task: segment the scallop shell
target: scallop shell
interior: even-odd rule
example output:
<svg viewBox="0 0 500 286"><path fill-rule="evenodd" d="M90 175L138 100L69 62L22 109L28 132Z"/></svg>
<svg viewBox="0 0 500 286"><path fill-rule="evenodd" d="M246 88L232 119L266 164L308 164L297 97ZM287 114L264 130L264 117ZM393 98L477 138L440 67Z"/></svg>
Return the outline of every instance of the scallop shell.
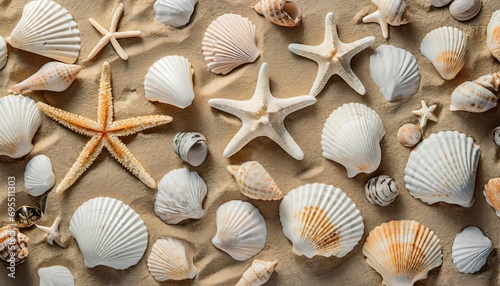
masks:
<svg viewBox="0 0 500 286"><path fill-rule="evenodd" d="M40 278L40 286L74 286L74 278L72 274L69 269L63 266L56 265L58 266L54 266L42 268L38 268L38 274Z"/></svg>
<svg viewBox="0 0 500 286"><path fill-rule="evenodd" d="M120 270L126 269L138 263L142 257L146 249L148 241L148 233L145 224L137 213L129 206L118 200L106 197L99 197L90 200L81 205L75 212L70 222L70 231L72 235L76 240L84 258L85 265L89 268L93 268L98 265L103 265Z"/></svg>
<svg viewBox="0 0 500 286"><path fill-rule="evenodd" d="M8 57L8 50L5 42L3 38L1 36L0 38L0 70L6 65Z"/></svg>
<svg viewBox="0 0 500 286"><path fill-rule="evenodd" d="M259 14L264 16L267 20L277 25L287 27L293 27L299 25L302 18L302 10L294 3L290 1L286 0L262 0L254 6L254 10Z"/></svg>
<svg viewBox="0 0 500 286"><path fill-rule="evenodd" d="M421 44L420 49L421 53L432 63L442 78L446 80L450 80L456 77L465 64L466 43L466 39L461 30L453 27L442 27L431 31L424 38Z"/></svg>
<svg viewBox="0 0 500 286"><path fill-rule="evenodd" d="M319 184L316 183L304 185L289 192L284 198L280 206L280 218L285 236L292 242L293 246L292 251L297 255L303 255L309 258L318 255L327 257L334 256L341 258L351 251L361 238L364 231L364 225L362 216L354 203L339 189L331 185Z"/></svg>
<svg viewBox="0 0 500 286"><path fill-rule="evenodd" d="M370 203L375 204L382 206L386 206L393 202L399 193L395 180L389 176L385 175L375 177L371 178L365 185L365 195L367 199Z"/></svg>
<svg viewBox="0 0 500 286"><path fill-rule="evenodd" d="M243 64L254 62L258 58L260 54L255 41L255 25L248 19L236 14L224 14L211 23L207 29L202 43L202 47L204 58L210 71L216 74L221 74L225 75L235 68Z"/></svg>
<svg viewBox="0 0 500 286"><path fill-rule="evenodd" d="M428 1L432 6L437 7L442 7L447 5L454 0L428 0Z"/></svg>
<svg viewBox="0 0 500 286"><path fill-rule="evenodd" d="M378 86L380 91L386 100L390 102L397 100L397 99L410 96L416 93L420 84L420 76L416 59L411 53L403 49L390 45L381 45L375 49L374 53L370 56L370 74L373 80Z"/></svg>
<svg viewBox="0 0 500 286"><path fill-rule="evenodd" d="M493 207L496 212L496 216L500 217L500 178L493 178L495 179L490 179L484 188L483 194L488 204L492 207Z"/></svg>
<svg viewBox="0 0 500 286"><path fill-rule="evenodd" d="M392 221L384 223L372 230L366 240L362 250L363 254L367 257L366 262L380 274L383 279L382 284L390 286L412 286L416 281L427 278L428 272L434 268L439 267L442 263L442 251L439 239L433 232L425 226L415 221L401 220L403 221Z"/></svg>
<svg viewBox="0 0 500 286"><path fill-rule="evenodd" d="M264 168L261 164L255 161L250 161L240 165L231 165L227 167L228 172L235 178L239 190L246 196L253 199L264 200L279 200L283 198L283 194L267 171Z"/></svg>
<svg viewBox="0 0 500 286"><path fill-rule="evenodd" d="M0 155L5 155L14 158L19 158L29 153L33 148L31 141L40 126L42 122L41 113L38 108L35 101L31 98L20 95L18 96L11 95L0 98Z"/></svg>
<svg viewBox="0 0 500 286"><path fill-rule="evenodd" d="M207 187L204 181L195 171L191 172L186 168L172 170L159 181L158 190L154 207L155 212L161 220L168 224L176 224L186 219L199 219L205 214L202 205L203 201L207 193Z"/></svg>
<svg viewBox="0 0 500 286"><path fill-rule="evenodd" d="M422 131L419 126L418 126L414 124L408 123L401 126L398 130L397 137L399 143L406 147L412 147L416 145L420 140L422 136Z"/></svg>
<svg viewBox="0 0 500 286"><path fill-rule="evenodd" d="M259 253L264 247L266 241L267 231L265 220L258 210L251 203L238 200L232 200L221 205L217 210L216 217L217 232L211 242L218 248L226 252L234 259L240 261L244 261Z"/></svg>
<svg viewBox="0 0 500 286"><path fill-rule="evenodd" d="M421 143L411 152L406 166L404 179L407 189L412 196L421 200L426 203L431 204L438 202L445 202L451 204L456 204L465 207L470 207L474 202L474 191L476 171L480 156L480 151L479 146L475 144L473 139L464 134L454 131L444 131L431 135Z"/></svg>
<svg viewBox="0 0 500 286"><path fill-rule="evenodd" d="M156 19L166 25L175 27L176 28L186 25L190 20L191 15L194 11L194 8L198 1L199 0L157 0L154 4L154 8L156 15Z"/></svg>
<svg viewBox="0 0 500 286"><path fill-rule="evenodd" d="M473 112L477 113L486 111L496 107L498 98L496 95L500 85L500 77L498 73L492 73L494 74L482 76L478 79L471 82L467 81L458 86L453 92L451 96L451 101L450 110L453 111L460 111L458 110Z"/></svg>
<svg viewBox="0 0 500 286"><path fill-rule="evenodd" d="M243 274L241 278L235 286L259 286L264 284L268 281L275 269L278 261L266 261L255 259L252 263L251 267L246 270Z"/></svg>
<svg viewBox="0 0 500 286"><path fill-rule="evenodd" d="M64 8L56 2L45 0L29 1L25 6L20 21L6 40L12 47L27 51L67 63L73 63L77 60L80 49L80 32L71 14Z"/></svg>
<svg viewBox="0 0 500 286"><path fill-rule="evenodd" d="M37 220L41 218L42 214L41 210L38 207L30 205L20 206L15 212L14 215L14 219L18 227L22 228L26 228L31 226L35 224Z"/></svg>
<svg viewBox="0 0 500 286"><path fill-rule="evenodd" d="M190 243L181 239L170 237L167 237L156 240L156 241L152 248L149 256L147 260L147 265L148 269L155 280L159 281L192 279L195 277L198 271L193 262L194 252L194 246Z"/></svg>
<svg viewBox="0 0 500 286"><path fill-rule="evenodd" d="M175 135L174 140L174 152L184 161L195 167L199 166L203 164L208 154L207 140L205 136L200 133L196 132L180 132Z"/></svg>
<svg viewBox="0 0 500 286"><path fill-rule="evenodd" d="M455 265L460 272L469 274L478 272L486 263L487 259L493 248L493 244L483 233L480 229L474 226L465 227L462 232L456 235L452 248L452 258Z"/></svg>
<svg viewBox="0 0 500 286"><path fill-rule="evenodd" d="M34 157L28 162L24 175L24 180L26 192L33 196L40 196L42 195L53 187L55 183L55 177L50 160L47 156L43 155L39 155Z"/></svg>
<svg viewBox="0 0 500 286"><path fill-rule="evenodd" d="M496 58L499 62L500 60L500 9L495 11L492 15L487 27L487 46L492 56Z"/></svg>
<svg viewBox="0 0 500 286"><path fill-rule="evenodd" d="M28 247L29 238L25 234L21 233L19 229L11 226L5 226L0 229L0 258L7 264L12 267L19 264L23 263L29 254Z"/></svg>
<svg viewBox="0 0 500 286"><path fill-rule="evenodd" d="M453 18L459 21L467 21L475 17L480 11L482 7L481 0L456 0L451 3L449 7L449 11Z"/></svg>
<svg viewBox="0 0 500 286"><path fill-rule="evenodd" d="M346 168L348 177L351 178L355 176L359 173L370 173L374 171L379 167L381 160L381 151L379 142L385 134L385 131L381 120L377 113L365 105L357 103L349 103L343 105L332 112L324 125L321 142L323 151L323 156L328 159L332 160L341 164Z"/></svg>
<svg viewBox="0 0 500 286"><path fill-rule="evenodd" d="M406 3L402 0L371 0L378 8L378 10L364 17L362 20L365 23L378 23L381 27L382 33L384 38L388 38L389 34L388 29L388 24L394 26L398 26L406 24L411 21L409 16L406 10Z"/></svg>

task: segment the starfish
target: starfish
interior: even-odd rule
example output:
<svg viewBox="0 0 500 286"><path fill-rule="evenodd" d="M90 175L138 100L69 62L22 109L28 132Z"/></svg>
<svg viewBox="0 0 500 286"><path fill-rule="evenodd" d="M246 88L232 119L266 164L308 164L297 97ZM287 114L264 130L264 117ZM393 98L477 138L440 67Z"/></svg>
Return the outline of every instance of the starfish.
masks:
<svg viewBox="0 0 500 286"><path fill-rule="evenodd" d="M229 143L223 152L226 158L231 156L237 152L253 139L260 136L266 136L274 141L289 154L294 158L298 160L303 159L304 155L301 149L288 132L284 125L284 118L291 113L311 105L317 101L314 97L306 95L283 99L273 97L270 91L269 76L269 72L267 63L263 63L259 72L256 89L252 98L248 100L243 101L224 99L212 99L208 101L212 107L231 114L239 118L242 122L242 127Z"/></svg>
<svg viewBox="0 0 500 286"><path fill-rule="evenodd" d="M92 18L89 18L89 22L93 25L95 29L99 31L103 36L101 39L87 57L87 61L93 58L98 53L110 42L118 54L123 60L127 60L128 56L124 50L120 45L116 39L124 38L137 37L141 35L141 31L132 31L118 32L116 31L118 23L123 11L124 7L123 3L120 3L115 12L112 19L109 31L104 28L99 24Z"/></svg>
<svg viewBox="0 0 500 286"><path fill-rule="evenodd" d="M58 109L41 102L37 103L40 110L57 122L66 127L78 133L91 137L90 141L86 145L77 160L58 186L55 192L61 192L66 190L76 181L98 156L105 146L116 160L136 176L145 184L151 188L155 188L157 184L134 157L131 152L117 137L130 135L146 129L171 122L172 118L169 116L155 115L131 118L117 121L113 121L113 107L111 87L111 75L109 63L105 62L103 66L100 83L99 94L99 99L97 113L97 122L81 116Z"/></svg>
<svg viewBox="0 0 500 286"><path fill-rule="evenodd" d="M420 117L419 121L420 123L420 128L424 128L427 124L427 120L431 120L438 123L438 119L433 113L438 105L433 105L429 107L426 104L424 100L422 100L421 103L422 107L418 110L412 111L412 113Z"/></svg>
<svg viewBox="0 0 500 286"><path fill-rule="evenodd" d="M57 217L52 226L51 227L47 227L38 225L35 224L37 228L45 232L46 233L45 238L47 242L51 245L55 242L60 246L63 248L67 248L67 242L62 243L61 236L59 229L60 217Z"/></svg>
<svg viewBox="0 0 500 286"><path fill-rule="evenodd" d="M312 46L296 44L289 44L289 50L293 53L308 58L318 63L318 73L309 95L316 97L320 93L332 75L337 74L350 86L359 94L364 95L366 91L364 86L351 69L350 62L354 56L363 50L371 46L375 41L375 37L370 36L351 43L345 43L341 42L338 36L334 13L327 13L325 24L325 33L323 43L317 46Z"/></svg>

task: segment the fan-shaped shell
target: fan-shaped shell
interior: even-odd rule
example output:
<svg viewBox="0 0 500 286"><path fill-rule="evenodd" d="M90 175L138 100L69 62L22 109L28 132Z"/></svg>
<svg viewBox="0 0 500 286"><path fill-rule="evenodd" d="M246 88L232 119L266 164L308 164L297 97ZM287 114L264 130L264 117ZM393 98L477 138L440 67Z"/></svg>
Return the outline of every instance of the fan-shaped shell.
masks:
<svg viewBox="0 0 500 286"><path fill-rule="evenodd" d="M442 7L447 5L454 0L428 0L428 1L432 6L437 7Z"/></svg>
<svg viewBox="0 0 500 286"><path fill-rule="evenodd" d="M371 178L365 185L365 195L367 199L370 203L375 204L382 206L386 206L393 202L399 193L395 180L389 176L385 175L375 177Z"/></svg>
<svg viewBox="0 0 500 286"><path fill-rule="evenodd" d="M421 53L432 63L442 78L446 80L450 80L456 77L465 64L466 43L466 39L461 30L453 27L442 27L431 31L426 35L422 41L420 48Z"/></svg>
<svg viewBox="0 0 500 286"><path fill-rule="evenodd" d="M221 205L217 210L216 217L217 232L211 242L218 248L226 252L234 259L239 261L243 261L248 259L260 252L264 247L266 241L267 231L265 221L258 209L254 207L251 203L238 200L232 200Z"/></svg>
<svg viewBox="0 0 500 286"><path fill-rule="evenodd" d="M29 254L28 247L29 238L25 234L21 233L19 229L11 226L5 226L0 229L0 258L6 263L12 266L23 263ZM12 262L15 265L11 265Z"/></svg>
<svg viewBox="0 0 500 286"><path fill-rule="evenodd" d="M184 161L195 167L199 166L203 164L208 154L207 140L205 136L198 132L180 132L175 135L174 140L174 152Z"/></svg>
<svg viewBox="0 0 500 286"><path fill-rule="evenodd" d="M454 0L449 7L449 11L453 18L459 21L467 21L475 17L480 11L482 7L481 0Z"/></svg>
<svg viewBox="0 0 500 286"><path fill-rule="evenodd" d="M166 25L175 27L177 28L186 25L189 21L192 14L195 6L199 0L157 0L154 4L154 8L156 15L156 19Z"/></svg>
<svg viewBox="0 0 500 286"><path fill-rule="evenodd" d="M292 27L299 25L302 18L302 10L294 3L290 1L286 0L262 0L254 6L254 10L259 14L264 16L267 20L279 26Z"/></svg>
<svg viewBox="0 0 500 286"><path fill-rule="evenodd" d="M488 204L492 207L493 207L496 212L496 216L500 217L500 178L493 178L495 179L490 179L484 188L483 194Z"/></svg>
<svg viewBox="0 0 500 286"><path fill-rule="evenodd" d="M191 172L186 168L172 170L161 179L158 185L158 191L154 207L155 212L166 224L176 224L186 219L199 219L205 214L202 205L203 201L207 193L207 187L205 183L196 171Z"/></svg>
<svg viewBox="0 0 500 286"><path fill-rule="evenodd" d="M406 10L406 4L404 0L371 0L378 8L378 10L364 17L362 20L364 23L368 23L372 22L377 23L381 26L382 32L384 38L388 38L389 35L388 30L388 24L394 26L398 26L406 24L411 21L409 16Z"/></svg>
<svg viewBox="0 0 500 286"><path fill-rule="evenodd" d="M341 258L351 251L361 238L364 231L364 225L362 216L356 206L342 191L334 186L316 183L304 185L289 192L284 198L280 206L280 218L285 236L293 243L292 252L298 255L303 255L309 258L318 255L327 257L334 256Z"/></svg>
<svg viewBox="0 0 500 286"><path fill-rule="evenodd" d="M420 76L416 59L413 55L406 50L389 45L382 45L377 47L370 58L370 73L373 80L376 83L385 99L390 102L399 98L411 96L417 92L420 82Z"/></svg>
<svg viewBox="0 0 500 286"><path fill-rule="evenodd" d="M409 123L402 125L398 130L397 137L399 143L406 147L412 147L416 145L420 140L422 136L422 131L420 127L416 125L411 123Z"/></svg>
<svg viewBox="0 0 500 286"><path fill-rule="evenodd" d="M456 235L452 248L452 256L453 262L459 271L463 273L476 273L483 267L486 262L489 255L493 249L493 244L483 233L480 229L474 226L465 227L462 232Z"/></svg>
<svg viewBox="0 0 500 286"><path fill-rule="evenodd" d="M63 266L56 265L56 266L47 267L38 269L38 274L40 278L40 286L74 286L74 278L72 274L69 269Z"/></svg>
<svg viewBox="0 0 500 286"><path fill-rule="evenodd" d="M20 95L18 96L11 95L0 98L0 155L5 155L14 158L19 158L29 153L33 148L31 141L40 126L42 122L41 113L38 108L35 101L31 98Z"/></svg>
<svg viewBox="0 0 500 286"><path fill-rule="evenodd" d="M24 180L26 192L33 196L38 196L42 195L53 187L55 183L55 175L54 175L50 159L44 155L40 155L33 157L28 163L24 175Z"/></svg>
<svg viewBox="0 0 500 286"><path fill-rule="evenodd" d="M224 14L211 23L205 33L202 44L202 51L209 70L216 74L226 74L235 68L243 64L253 62L258 58L260 54L255 41L255 25L248 19L236 14Z"/></svg>
<svg viewBox="0 0 500 286"><path fill-rule="evenodd" d="M148 269L155 280L159 281L193 279L196 275L198 271L193 262L194 252L194 246L190 243L181 239L170 237L166 237L156 240L156 241L152 248L149 256L147 262Z"/></svg>
<svg viewBox="0 0 500 286"><path fill-rule="evenodd" d="M25 6L20 20L12 32L10 37L6 39L11 46L60 61L67 63L73 63L77 60L80 49L80 32L72 16L67 10L57 3L49 0L40 0L36 1L29 1Z"/></svg>
<svg viewBox="0 0 500 286"><path fill-rule="evenodd" d="M194 71L189 61L185 58L181 56L167 56L155 62L150 68L145 77L144 87L145 89L146 98L151 101L158 101L164 103L173 105L180 108L185 108L192 104L195 96L193 88L192 76Z"/></svg>
<svg viewBox="0 0 500 286"><path fill-rule="evenodd" d="M365 105L357 103L349 103L343 105L332 112L324 125L321 142L323 151L323 156L328 159L332 160L341 164L346 168L348 177L351 178L355 176L359 173L370 173L374 171L379 167L381 160L381 151L379 142L385 134L385 131L381 119L376 112Z"/></svg>
<svg viewBox="0 0 500 286"><path fill-rule="evenodd" d="M278 200L283 198L283 194L276 184L274 180L261 164L255 161L250 161L240 165L231 165L227 167L228 172L235 178L238 188L244 195L250 198L262 200Z"/></svg>
<svg viewBox="0 0 500 286"><path fill-rule="evenodd" d="M500 9L494 12L491 17L487 27L487 46L492 56L496 58L499 62L500 60Z"/></svg>
<svg viewBox="0 0 500 286"><path fill-rule="evenodd" d="M437 236L429 229L425 226L415 221L401 220L403 221L392 221L384 223L372 230L366 240L362 250L363 254L367 257L365 261L382 276L384 285L393 286L412 286L416 281L427 278L428 272L434 268L442 265L442 252L440 242Z"/></svg>
<svg viewBox="0 0 500 286"><path fill-rule="evenodd" d="M451 100L450 111L456 111L460 110L478 113L483 112L496 107L498 98L496 95L500 85L500 78L498 73L492 73L494 74L482 76L478 79L471 82L467 81L458 86L453 92L451 96Z"/></svg>
<svg viewBox="0 0 500 286"><path fill-rule="evenodd" d="M148 241L148 233L145 224L137 213L129 206L118 200L106 197L99 197L90 200L81 205L75 212L71 219L69 228L72 235L76 240L83 255L85 264L88 268L92 268L98 265L104 265L119 270L126 269L138 263L142 257L146 249Z"/></svg>
<svg viewBox="0 0 500 286"><path fill-rule="evenodd" d="M415 148L411 153L406 166L404 179L406 187L411 195L429 204L433 204L437 202L444 202L452 204L456 204L465 207L470 207L474 201L474 191L476 171L480 156L480 151L479 146L475 144L473 139L464 134L454 131L444 131L436 134L432 134Z"/></svg>
<svg viewBox="0 0 500 286"><path fill-rule="evenodd" d="M243 274L241 278L235 286L259 286L264 284L268 281L277 265L277 261L266 261L255 259L252 263L251 267L246 270Z"/></svg>
<svg viewBox="0 0 500 286"><path fill-rule="evenodd" d="M0 35L0 70L4 67L7 61L8 57L8 50L5 42L4 40Z"/></svg>

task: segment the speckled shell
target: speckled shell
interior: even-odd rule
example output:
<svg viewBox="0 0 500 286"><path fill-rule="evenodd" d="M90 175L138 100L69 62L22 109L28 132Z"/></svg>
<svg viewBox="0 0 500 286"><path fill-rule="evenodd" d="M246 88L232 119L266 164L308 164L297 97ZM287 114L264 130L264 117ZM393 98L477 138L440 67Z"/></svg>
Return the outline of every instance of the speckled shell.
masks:
<svg viewBox="0 0 500 286"><path fill-rule="evenodd" d="M32 205L25 205L20 207L15 211L14 215L14 219L18 227L22 228L26 228L31 226L35 224L37 220L39 220L40 219L42 215L42 211L37 207Z"/></svg>
<svg viewBox="0 0 500 286"><path fill-rule="evenodd" d="M451 96L451 100L450 111L466 111L478 113L486 111L496 107L498 98L496 95L500 85L500 78L498 73L492 73L494 74L482 76L478 79L471 82L467 81L458 86L453 92Z"/></svg>
<svg viewBox="0 0 500 286"><path fill-rule="evenodd" d="M475 273L481 270L486 262L489 255L493 249L493 244L483 233L480 229L474 226L470 226L465 228L462 232L456 235L452 248L452 256L453 262L459 271L463 273Z"/></svg>
<svg viewBox="0 0 500 286"><path fill-rule="evenodd" d="M467 21L475 17L480 11L482 7L481 0L454 0L449 7L449 11L453 18L459 21Z"/></svg>
<svg viewBox="0 0 500 286"><path fill-rule="evenodd" d="M411 21L409 16L406 10L406 4L404 0L371 0L378 8L378 10L364 17L362 20L364 23L368 23L372 22L377 23L381 26L382 32L384 38L388 38L389 35L388 30L388 24L394 26L398 26L406 24Z"/></svg>
<svg viewBox="0 0 500 286"><path fill-rule="evenodd" d="M267 20L279 26L292 27L299 25L302 18L302 10L294 3L290 1L286 0L262 0L254 6L254 10L259 14L264 16Z"/></svg>
<svg viewBox="0 0 500 286"><path fill-rule="evenodd" d="M194 246L190 243L181 239L170 237L164 237L156 241L152 248L149 256L147 260L147 267L154 279L161 282L169 280L176 280L193 279L196 275L198 271L193 262L194 252Z"/></svg>
<svg viewBox="0 0 500 286"><path fill-rule="evenodd" d="M422 136L422 131L419 126L416 125L411 123L409 123L402 125L398 130L397 137L399 143L406 147L412 147L416 145L420 140Z"/></svg>
<svg viewBox="0 0 500 286"><path fill-rule="evenodd" d="M454 0L428 0L428 1L432 6L437 7L442 7L447 5Z"/></svg>
<svg viewBox="0 0 500 286"><path fill-rule="evenodd" d="M500 9L495 11L492 15L487 27L487 38L486 43L489 50L492 56L496 58L499 62L500 60Z"/></svg>
<svg viewBox="0 0 500 286"><path fill-rule="evenodd" d="M38 274L40 278L40 286L74 286L74 278L72 274L68 268L61 266L57 265L57 266L46 267L38 269Z"/></svg>
<svg viewBox="0 0 500 286"><path fill-rule="evenodd" d="M268 281L277 265L277 261L266 261L255 259L252 263L251 267L246 270L243 274L241 278L235 286L259 286L264 284Z"/></svg>
<svg viewBox="0 0 500 286"><path fill-rule="evenodd" d="M157 0L154 4L154 8L156 16L156 19L166 25L175 27L177 28L186 25L189 21L192 14L195 6L198 0Z"/></svg>
<svg viewBox="0 0 500 286"><path fill-rule="evenodd" d="M21 233L19 229L11 226L5 226L0 229L0 257L5 263L9 263L13 262L17 265L18 264L23 263L29 254L28 247L29 238L22 233ZM11 255L12 252L15 255Z"/></svg>
<svg viewBox="0 0 500 286"><path fill-rule="evenodd" d="M6 65L8 58L8 50L5 42L3 38L0 35L0 70Z"/></svg>
<svg viewBox="0 0 500 286"><path fill-rule="evenodd" d="M25 170L24 177L24 181L26 192L33 196L40 196L42 195L53 187L55 183L55 175L54 175L50 159L44 155L37 155L30 160L27 165Z"/></svg>
<svg viewBox="0 0 500 286"><path fill-rule="evenodd" d="M493 178L495 179L490 179L486 185L485 184L483 194L487 202L490 206L494 208L495 211L497 216L500 217L500 178Z"/></svg>
<svg viewBox="0 0 500 286"><path fill-rule="evenodd" d="M208 154L207 140L205 136L200 133L196 132L180 132L175 135L173 142L174 148L174 152L184 161L195 167L199 166L203 164Z"/></svg>
<svg viewBox="0 0 500 286"><path fill-rule="evenodd" d="M279 200L283 198L283 194L273 179L260 163L252 160L241 165L231 165L227 167L228 172L235 178L238 188L244 195L250 198L261 200Z"/></svg>
<svg viewBox="0 0 500 286"><path fill-rule="evenodd" d="M365 195L367 199L370 203L375 204L382 206L386 206L393 202L399 193L395 180L389 176L385 175L375 177L371 178L365 185Z"/></svg>

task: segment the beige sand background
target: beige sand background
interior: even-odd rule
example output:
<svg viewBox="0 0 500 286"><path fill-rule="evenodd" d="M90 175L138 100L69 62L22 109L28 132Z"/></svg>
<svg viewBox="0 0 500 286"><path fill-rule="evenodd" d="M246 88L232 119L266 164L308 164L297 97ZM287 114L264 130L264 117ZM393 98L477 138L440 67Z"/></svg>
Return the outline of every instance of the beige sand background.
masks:
<svg viewBox="0 0 500 286"><path fill-rule="evenodd" d="M235 199L249 201L257 207L265 218L268 230L266 246L255 258L278 261L278 268L267 285L381 285L381 276L367 265L361 251L363 242L374 227L390 220L413 219L429 227L439 236L443 250L443 264L417 285L499 285L499 262L496 248L480 272L474 275L460 274L452 263L451 248L455 235L468 225L479 226L497 247L500 242L500 220L486 203L482 194L483 185L491 178L499 176L498 149L491 140L490 131L500 123L497 108L481 114L452 113L448 110L451 91L460 83L500 69L499 63L490 56L485 44L486 26L493 11L500 8L499 1L483 1L483 9L475 19L464 23L454 20L446 8L433 8L424 0L406 1L414 22L401 27L390 27L390 39L383 40L379 25L359 23L355 20L375 7L368 1L295 1L303 10L303 24L293 30L273 25L252 10L254 1L200 0L188 26L180 29L167 27L154 19L153 0L124 1L125 9L119 30L142 30L142 38L119 40L131 58L127 61L121 60L109 45L89 63L84 60L101 37L87 20L90 16L107 28L118 1L89 1L57 0L73 14L81 32L82 48L78 62L83 68L76 82L65 93L35 92L27 94L37 100L91 118L96 118L98 79L104 60L111 64L116 119L153 114L165 114L174 117L173 123L121 138L157 182L169 171L186 165L173 153L173 136L179 131L199 131L208 138L210 151L207 161L200 167L188 169L198 171L209 187L204 205L207 214L201 219L171 226L162 222L153 212L156 190L149 189L114 160L107 151L103 152L85 174L61 197L53 191L49 194L47 212L39 224L50 225L58 214L62 217L61 229L66 240L69 236L69 222L73 213L81 204L95 197L108 196L124 201L140 215L149 230L148 250L138 264L122 272L101 265L91 270L85 267L76 241L70 237L68 249L47 245L42 232L35 228L22 230L30 239L30 257L18 267L16 280L8 279L6 269L0 270L0 285L39 285L38 268L60 264L70 269L77 285L158 285L146 268L147 257L155 240L166 235L187 239L196 245L195 263L200 271L194 280L164 285L234 285L253 259L239 263L212 245L210 241L216 231L215 214L221 203ZM255 139L229 160L222 156L223 149L240 127L239 119L213 109L206 102L211 98L247 99L252 96L260 64L269 62L272 92L278 98L307 94L316 75L317 65L313 61L293 55L286 47L291 43L320 44L323 39L325 14L331 11L336 14L340 38L346 43L371 35L376 36L376 43L352 59L352 67L368 90L365 96L357 95L340 77L334 76L319 96L316 105L287 116L286 127L305 152L305 159L297 162L267 138ZM279 202L265 202L248 199L238 192L234 181L226 170L227 164L237 164L256 159L267 169L285 193L306 183L322 182L341 188L358 206L365 221L365 233L359 244L343 259L318 257L310 259L292 254L290 243L283 234L278 214ZM482 154L477 174L474 206L467 208L441 203L430 206L411 197L403 185L404 168L411 150L397 143L396 132L403 123L417 122L411 111L419 108L421 99L438 106L439 123L429 123L425 136L444 130L457 130L472 136L481 147ZM361 102L375 110L382 118L387 134L381 142L383 156L381 167L372 174L362 174L348 180L345 168L322 157L320 138L324 122L334 109L347 102ZM70 131L44 116L42 125L33 141L35 146L31 153L17 160L0 156L0 223L5 226L8 219L6 210L7 176L15 176L17 184L17 205L38 204L38 199L24 193L23 173L27 162L36 155L45 154L51 158L58 184L75 161L88 138ZM256 62L237 69L224 77L208 71L201 52L201 41L208 24L224 13L237 13L249 18L257 27L257 43L262 54ZM416 56L421 74L421 85L417 94L399 103L386 102L369 76L369 58L375 48L382 44L390 44L406 49ZM167 55L182 55L190 60L195 70L194 81L196 97L192 105L184 110L168 105L148 102L144 96L144 76L155 61ZM428 31L444 25L460 28L468 38L467 64L454 80L444 81L419 51L420 42ZM5 96L7 88L33 74L49 59L9 47L9 62L0 73L0 90ZM367 203L362 187L369 178L382 173L395 178L401 193L394 203L385 208ZM8 36L20 18L24 1L0 0L0 36Z"/></svg>

